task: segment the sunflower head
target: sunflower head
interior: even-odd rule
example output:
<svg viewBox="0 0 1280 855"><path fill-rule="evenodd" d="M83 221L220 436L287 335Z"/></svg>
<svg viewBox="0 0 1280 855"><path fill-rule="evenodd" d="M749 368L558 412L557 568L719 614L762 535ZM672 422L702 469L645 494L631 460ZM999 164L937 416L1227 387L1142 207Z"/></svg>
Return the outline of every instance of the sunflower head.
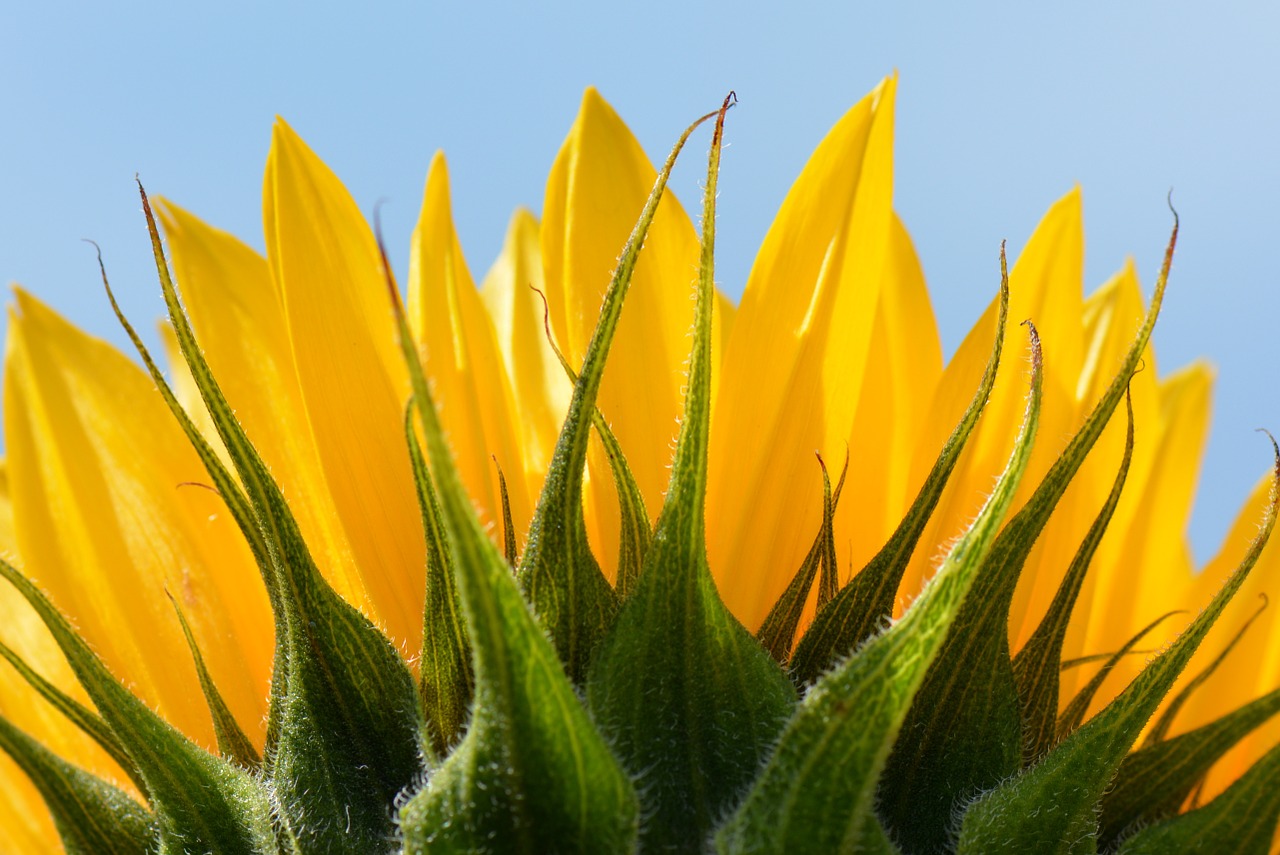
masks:
<svg viewBox="0 0 1280 855"><path fill-rule="evenodd" d="M0 650L39 713L0 707L0 745L25 777L10 776L13 851L41 851L53 833L27 801L40 798L67 852L777 852L976 853L1269 851L1280 812L1280 752L1254 733L1280 711L1280 689L1237 685L1212 697L1200 686L1240 662L1243 635L1199 653L1213 625L1236 619L1277 518L1279 465L1242 516L1255 532L1230 541L1213 568L1222 586L1202 593L1176 525L1189 502L1207 372L1156 378L1149 344L1173 262L1177 217L1151 300L1145 306L1131 266L1086 301L1081 294L1080 193L1056 202L1011 270L1001 249L998 294L945 370L912 242L891 208L894 78L887 79L834 126L787 197L735 309L717 290L714 272L716 193L729 98L686 130L657 171L594 89L552 169L542 221L517 213L500 259L477 290L452 227L445 159L431 162L403 300L386 251L334 176L283 121L275 127L265 186L266 259L171 204L142 201L168 315L169 378L104 287L146 373L20 293L5 372L8 581L22 642ZM687 140L711 126L700 235L665 186ZM1200 611L1142 666L1134 657L1179 609Z"/></svg>

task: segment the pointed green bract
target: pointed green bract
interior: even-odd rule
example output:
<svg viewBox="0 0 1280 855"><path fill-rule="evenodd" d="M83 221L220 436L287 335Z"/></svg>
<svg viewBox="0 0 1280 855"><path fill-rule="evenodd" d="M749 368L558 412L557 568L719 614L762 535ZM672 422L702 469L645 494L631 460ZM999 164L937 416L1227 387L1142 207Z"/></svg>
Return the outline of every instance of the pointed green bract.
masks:
<svg viewBox="0 0 1280 855"><path fill-rule="evenodd" d="M1038 764L979 797L965 812L960 830L960 855L998 855L1002 853L1092 853L1098 849L1098 804L1115 773L1143 727L1253 568L1275 525L1280 482L1280 449L1273 442L1277 467L1271 497L1260 531L1245 557L1213 599L1174 643L1147 666L1124 692Z"/></svg>
<svg viewBox="0 0 1280 855"><path fill-rule="evenodd" d="M148 199L139 184L157 270L170 319L183 356L243 486L243 494L216 458L204 460L223 498L240 510L236 516L251 544L259 561L264 551L268 563L263 569L277 626L277 649L268 735L267 762L281 806L281 820L303 849L362 854L385 846L395 831L389 806L419 772L417 694L412 674L389 640L353 606L340 597L318 571L280 489L240 425L199 348L170 275ZM151 374L185 429L190 423L138 338L121 317ZM248 522L240 517L246 504L252 512Z"/></svg>
<svg viewBox="0 0 1280 855"><path fill-rule="evenodd" d="M1280 712L1280 688L1271 692L1208 724L1173 738L1147 745L1126 757L1117 771L1114 782L1102 800L1100 842L1104 846L1109 846L1129 829L1175 815L1214 764L1239 741Z"/></svg>
<svg viewBox="0 0 1280 855"><path fill-rule="evenodd" d="M33 583L6 562L0 560L0 574L30 603L61 649L76 676L141 773L159 828L158 838L163 852L206 851L238 855L260 855L274 850L269 795L261 782L227 761L211 756L158 716L116 679L64 616Z"/></svg>
<svg viewBox="0 0 1280 855"><path fill-rule="evenodd" d="M848 655L861 642L877 631L890 616L899 584L920 537L977 422L993 387L1003 346L1009 303L1007 265L1002 245L999 308L993 348L978 389L952 433L907 513L885 546L825 607L818 610L812 623L796 647L790 661L793 676L801 685L812 683L840 657Z"/></svg>
<svg viewBox="0 0 1280 855"><path fill-rule="evenodd" d="M0 641L0 656L8 661L25 681L66 718L97 743L125 772L140 790L145 792L145 783L137 768L118 739L101 716L64 692L35 671L13 650Z"/></svg>
<svg viewBox="0 0 1280 855"><path fill-rule="evenodd" d="M437 490L448 553L452 557L459 599L471 644L475 684L474 710L463 739L418 792L402 804L398 819L405 853L541 853L548 852L623 853L633 851L639 814L635 792L585 711L550 641L525 602L505 560L483 530L452 459L384 252L384 271L398 327L400 348L407 365Z"/></svg>
<svg viewBox="0 0 1280 855"><path fill-rule="evenodd" d="M893 851L873 812L875 788L883 766L928 666L940 649L1011 504L1031 453L1040 410L1042 373L1038 342L1032 327L1032 387L1025 419L1008 463L987 504L902 619L868 641L852 657L819 680L806 695L765 768L740 807L715 836L720 853L812 853L851 852L870 842L873 851Z"/></svg>
<svg viewBox="0 0 1280 855"><path fill-rule="evenodd" d="M1229 851L1235 855L1266 855L1271 851L1274 832L1280 816L1280 745L1273 748L1226 790L1211 802L1186 814L1166 820L1144 829L1122 843L1117 855L1209 855Z"/></svg>
<svg viewBox="0 0 1280 855"><path fill-rule="evenodd" d="M903 728L903 737L890 757L878 795L878 812L891 834L909 850L932 852L946 847L957 807L1019 770L1023 755L1021 709L1011 661L1008 637L1009 612L1023 565L1066 489L1105 428L1140 363L1161 306L1178 231L1177 216L1147 315L1109 387L1026 503L999 535L974 583L974 595L966 599L955 625L928 674ZM972 672L984 675L980 682L963 678Z"/></svg>
<svg viewBox="0 0 1280 855"><path fill-rule="evenodd" d="M23 770L36 786L52 816L67 855L144 855L153 851L158 832L154 816L124 791L60 759L0 715L0 746Z"/></svg>
<svg viewBox="0 0 1280 855"><path fill-rule="evenodd" d="M1028 765L1048 751L1057 740L1061 656L1070 618L1092 559L1118 504L1132 459L1134 443L1134 425L1131 395L1126 393L1127 424L1125 445L1120 467L1107 498L1081 544L1046 614L1029 640L1012 662L1022 713L1024 765Z"/></svg>
<svg viewBox="0 0 1280 855"><path fill-rule="evenodd" d="M197 671L198 679L212 718L215 736L221 756L236 763L247 770L258 770L261 765L261 759L255 747L242 729L222 697L211 676L186 618L176 600L169 595Z"/></svg>
<svg viewBox="0 0 1280 855"><path fill-rule="evenodd" d="M591 424L606 359L640 251L679 152L694 129L713 114L706 115L689 127L677 142L663 166L638 221L621 254L617 267L603 299L600 317L590 339L529 532L518 575L521 584L575 683L583 682L596 645L615 620L620 597L607 582L589 548L582 504L582 486Z"/></svg>
<svg viewBox="0 0 1280 855"><path fill-rule="evenodd" d="M643 495L627 463L619 442L597 406L592 411L592 422L606 452L618 497L620 513L619 552L615 590L622 601L628 599L633 591L651 541L649 517ZM547 342L572 384L578 384L578 375L554 341L549 318L549 310L544 293L537 291L543 302L544 315L543 319Z"/></svg>
<svg viewBox="0 0 1280 855"><path fill-rule="evenodd" d="M625 765L638 779L646 822L641 831L641 847L646 852L696 851L739 792L755 775L795 704L794 690L779 667L721 602L707 564L704 533L710 391L715 195L724 118L731 101L727 98L716 120L705 193L701 258L687 396L668 491L645 564L634 592L600 651L586 687L591 710Z"/></svg>
<svg viewBox="0 0 1280 855"><path fill-rule="evenodd" d="M444 522L428 467L413 426L413 402L406 410L405 432L427 543L426 589L424 603L423 643L420 664L419 692L432 756L444 757L463 732L474 694L474 678L469 640L458 597L454 564L448 545Z"/></svg>
<svg viewBox="0 0 1280 855"><path fill-rule="evenodd" d="M498 478L502 511L504 546L504 556L513 569L518 566L517 542L512 517L509 494L505 477L495 458L494 460Z"/></svg>
<svg viewBox="0 0 1280 855"><path fill-rule="evenodd" d="M835 510L845 483L849 459L847 455L836 489L832 492L825 464L821 464L824 486L823 521L811 547L800 567L757 631L756 638L780 664L785 664L790 656L795 635L812 585L821 567L835 563L833 529Z"/></svg>

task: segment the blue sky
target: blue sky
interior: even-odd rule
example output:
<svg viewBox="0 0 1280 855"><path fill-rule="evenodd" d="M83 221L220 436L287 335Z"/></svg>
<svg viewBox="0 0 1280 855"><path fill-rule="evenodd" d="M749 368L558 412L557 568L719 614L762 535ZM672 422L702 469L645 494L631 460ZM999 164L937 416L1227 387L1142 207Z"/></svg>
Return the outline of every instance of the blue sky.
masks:
<svg viewBox="0 0 1280 855"><path fill-rule="evenodd" d="M995 291L997 246L1006 237L1014 257L1048 204L1078 182L1084 189L1089 290L1134 255L1148 293L1171 222L1163 199L1172 186L1184 226L1168 300L1155 337L1162 373L1202 356L1218 366L1214 424L1191 535L1201 558L1211 554L1247 491L1269 465L1269 451L1254 427L1280 428L1279 276L1272 258L1280 230L1280 6L1268 3L1167 3L951 4L694 2L469 4L179 3L85 4L44 2L0 6L0 279L22 284L95 333L124 344L104 303L86 236L99 241L126 310L138 321L162 315L132 177L261 248L261 179L273 115L283 115L343 178L364 210L384 198L383 218L394 255L404 259L427 165L436 148L449 155L458 228L474 273L487 269L514 206L539 207L547 170L587 84L598 86L653 155L663 153L689 119L714 106L730 87L738 93L721 180L718 277L730 293L739 293L757 247L792 179L829 126L886 73L900 71L895 201L918 245L949 353ZM687 205L698 198L699 168L684 168L673 183Z"/></svg>

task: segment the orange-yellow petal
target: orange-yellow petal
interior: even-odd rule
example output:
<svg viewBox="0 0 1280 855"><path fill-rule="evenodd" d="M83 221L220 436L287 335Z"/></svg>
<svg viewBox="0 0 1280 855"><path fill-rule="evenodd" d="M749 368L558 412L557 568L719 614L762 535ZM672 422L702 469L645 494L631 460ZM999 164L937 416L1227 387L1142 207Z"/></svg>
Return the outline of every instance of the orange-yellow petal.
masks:
<svg viewBox="0 0 1280 855"><path fill-rule="evenodd" d="M467 267L452 221L448 171L443 155L437 154L432 162L426 184L420 217L413 235L409 269L408 318L425 359L424 363L460 476L481 513L481 520L495 530L503 518L494 463L513 477L524 472L523 437L506 368L500 352L496 334ZM532 510L529 487L523 477L507 478L516 541L522 541Z"/></svg>
<svg viewBox="0 0 1280 855"><path fill-rule="evenodd" d="M820 513L820 480L812 452L819 449L829 461L841 461L858 405L888 248L892 215L892 148L895 78L889 78L841 119L816 150L789 193L756 258L727 347L712 423L708 499L708 556L726 605L749 627L758 625L793 573L817 529Z"/></svg>
<svg viewBox="0 0 1280 855"><path fill-rule="evenodd" d="M183 605L225 699L248 732L261 736L272 647L271 620L257 568L220 499L211 491L183 485L208 482L207 474L153 387L138 367L105 343L84 335L30 296L20 292L10 319L4 406L16 540L25 571L67 611L114 672L179 728L204 744L212 744L211 721L166 590Z"/></svg>
<svg viewBox="0 0 1280 855"><path fill-rule="evenodd" d="M411 653L420 647L425 547L402 425L408 397L407 373L398 352L387 290L373 234L341 182L282 120L276 122L264 185L264 222L268 260L283 309L300 387L321 468L375 614L393 639Z"/></svg>

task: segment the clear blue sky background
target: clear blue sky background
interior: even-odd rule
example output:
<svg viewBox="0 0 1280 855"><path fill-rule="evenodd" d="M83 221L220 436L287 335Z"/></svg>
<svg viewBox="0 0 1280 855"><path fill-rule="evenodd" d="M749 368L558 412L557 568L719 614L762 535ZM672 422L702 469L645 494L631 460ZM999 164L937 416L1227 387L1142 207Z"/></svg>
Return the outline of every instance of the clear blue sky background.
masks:
<svg viewBox="0 0 1280 855"><path fill-rule="evenodd" d="M442 147L450 157L458 228L473 271L481 275L498 250L507 218L516 205L539 208L547 169L575 113L583 86L595 84L623 115L652 155L662 154L682 127L733 88L738 92L721 183L718 278L738 294L757 246L791 181L828 127L886 73L899 69L896 203L918 243L949 354L996 289L996 252L1003 237L1016 254L1047 205L1077 182L1085 189L1088 288L1093 289L1133 254L1148 292L1171 224L1163 199L1171 186L1185 225L1169 299L1155 338L1163 372L1203 355L1219 366L1213 431L1192 532L1201 559L1211 554L1245 494L1268 466L1269 452L1253 427L1280 429L1277 242L1280 226L1280 4L1228 2L1008 4L707 2L589 3L17 3L0 3L0 279L20 282L94 333L124 343L105 307L86 236L99 241L126 309L138 321L162 315L132 177L261 248L261 178L273 115L282 114L338 172L366 211L380 198L393 255L404 260L429 158ZM687 205L697 200L700 168L685 168L675 185Z"/></svg>

